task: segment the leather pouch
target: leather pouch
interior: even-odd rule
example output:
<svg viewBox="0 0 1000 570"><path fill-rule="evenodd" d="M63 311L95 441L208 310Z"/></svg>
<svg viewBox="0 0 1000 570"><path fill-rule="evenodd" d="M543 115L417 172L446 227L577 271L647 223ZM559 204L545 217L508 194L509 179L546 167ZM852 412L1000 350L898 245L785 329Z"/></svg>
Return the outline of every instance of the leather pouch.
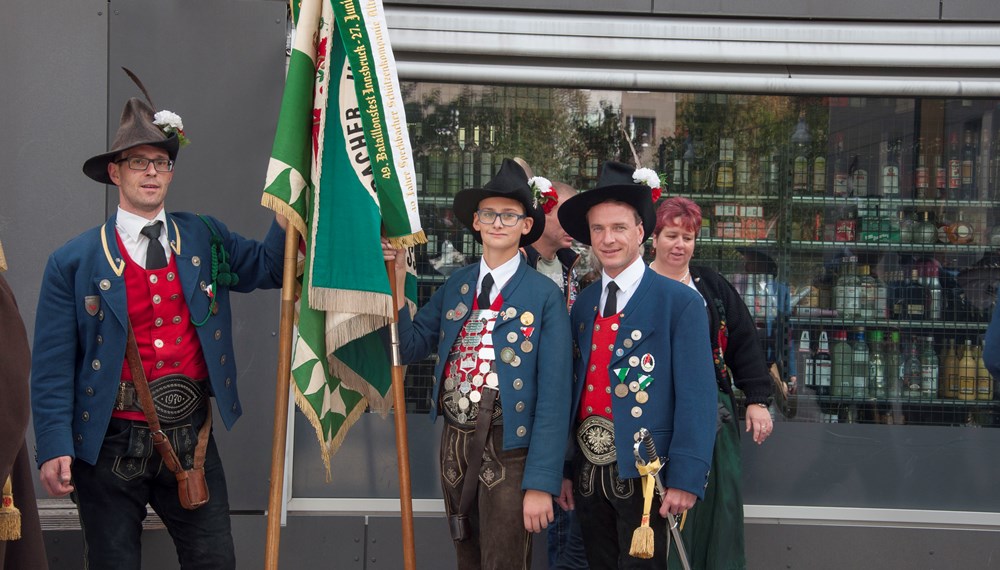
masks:
<svg viewBox="0 0 1000 570"><path fill-rule="evenodd" d="M197 509L205 504L209 501L209 492L205 476L204 468L195 468L188 470L181 470L175 473L178 485L179 502L184 509L191 510Z"/></svg>
<svg viewBox="0 0 1000 570"><path fill-rule="evenodd" d="M464 541L470 538L471 534L471 523L467 515L463 514L453 514L448 517L449 527L452 539L455 541Z"/></svg>

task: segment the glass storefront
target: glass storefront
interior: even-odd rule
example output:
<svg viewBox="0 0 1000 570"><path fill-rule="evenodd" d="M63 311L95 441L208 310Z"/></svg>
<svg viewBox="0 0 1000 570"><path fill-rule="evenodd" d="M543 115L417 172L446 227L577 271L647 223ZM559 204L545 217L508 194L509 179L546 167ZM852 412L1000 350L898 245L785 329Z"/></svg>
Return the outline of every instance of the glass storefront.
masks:
<svg viewBox="0 0 1000 570"><path fill-rule="evenodd" d="M479 247L450 211L455 192L487 182L504 157L521 156L536 174L585 190L594 187L600 163L611 158L656 169L667 183L666 195L686 195L701 205L704 219L693 262L711 266L726 275L743 296L760 329L763 348L790 394L782 411L789 421L950 426L993 426L999 423L994 382L981 362L981 345L1000 281L1000 222L996 214L1000 168L998 100L921 98L788 96L622 91L412 82L403 84L417 169L422 221L430 242L416 251L422 304L454 269L474 260ZM406 393L410 412L427 411L433 365L427 362L410 367Z"/></svg>

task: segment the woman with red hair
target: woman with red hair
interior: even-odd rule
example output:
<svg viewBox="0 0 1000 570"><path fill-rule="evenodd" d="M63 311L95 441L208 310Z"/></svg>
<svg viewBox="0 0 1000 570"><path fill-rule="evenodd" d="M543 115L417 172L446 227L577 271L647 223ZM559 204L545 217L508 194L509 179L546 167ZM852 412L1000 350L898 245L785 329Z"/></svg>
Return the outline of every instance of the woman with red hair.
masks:
<svg viewBox="0 0 1000 570"><path fill-rule="evenodd" d="M658 209L653 235L654 259L649 266L657 273L687 285L699 293L705 301L719 393L719 417L711 471L704 499L688 513L683 535L693 568L729 570L746 568L744 541L739 430L733 398L733 384L743 391L747 399L746 430L759 445L766 440L774 427L769 408L772 391L772 383L752 317L738 293L728 281L711 268L690 265L702 219L701 210L696 203L684 197L672 197L662 202ZM671 568L678 558L671 556Z"/></svg>

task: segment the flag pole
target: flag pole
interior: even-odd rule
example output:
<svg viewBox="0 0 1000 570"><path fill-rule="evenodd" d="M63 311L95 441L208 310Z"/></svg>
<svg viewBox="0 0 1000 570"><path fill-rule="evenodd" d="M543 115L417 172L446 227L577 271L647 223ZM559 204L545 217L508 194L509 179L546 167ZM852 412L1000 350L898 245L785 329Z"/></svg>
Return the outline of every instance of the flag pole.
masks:
<svg viewBox="0 0 1000 570"><path fill-rule="evenodd" d="M294 324L294 312L299 239L299 233L290 221L286 227L279 335L278 360L270 479L265 550L265 570L277 570L280 537L281 503L284 480L284 472L289 390L291 373L292 336Z"/></svg>
<svg viewBox="0 0 1000 570"><path fill-rule="evenodd" d="M399 482L404 570L416 570L416 563L412 503L412 495L406 417L406 409L404 387L404 370L399 351L398 315L394 315L390 324L392 365L391 369L398 472ZM386 267L390 282L394 308L399 306L399 302L404 293L397 288L395 261L386 261Z"/></svg>

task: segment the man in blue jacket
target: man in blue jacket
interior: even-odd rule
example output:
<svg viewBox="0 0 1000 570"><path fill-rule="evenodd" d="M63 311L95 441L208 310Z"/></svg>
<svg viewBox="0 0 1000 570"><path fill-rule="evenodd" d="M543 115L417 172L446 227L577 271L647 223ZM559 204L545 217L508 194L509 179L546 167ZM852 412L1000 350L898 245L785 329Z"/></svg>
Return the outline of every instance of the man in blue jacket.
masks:
<svg viewBox="0 0 1000 570"><path fill-rule="evenodd" d="M643 514L643 495L632 449L635 435L643 426L652 433L658 453L668 459L664 481L667 491L658 509L661 515L682 513L703 496L711 461L716 421L716 387L704 300L689 287L653 273L642 260L642 245L654 228L655 214L651 188L643 183L644 174L622 163L609 162L604 165L596 188L568 200L559 209L559 219L564 229L577 240L590 246L603 266L601 282L585 288L572 308L571 323L575 345L573 414L578 450L572 466L575 506L581 525L588 559L592 568L666 568L665 519L654 516L650 522L655 533L654 558L643 560L629 556L630 542Z"/></svg>
<svg viewBox="0 0 1000 570"><path fill-rule="evenodd" d="M518 249L536 240L543 230L544 216L532 197L523 168L511 159L505 159L497 175L482 188L464 189L455 196L453 210L484 248L480 262L456 270L411 320L409 312L399 307L400 352L404 362L414 362L437 352L431 418L443 414L446 420L441 443L442 488L460 570L479 568L528 568L531 560L531 532L540 533L553 519L553 496L559 496L562 483L563 460L568 435L572 360L568 317L563 296L553 281L527 266ZM402 254L383 245L387 259L397 259L397 285L402 291L405 271Z"/></svg>
<svg viewBox="0 0 1000 570"><path fill-rule="evenodd" d="M41 286L32 359L31 398L41 483L53 497L74 493L84 532L88 568L140 569L140 533L148 502L158 514L173 537L182 568L235 568L225 476L213 438L207 437L207 447L196 445L202 425L210 426L212 396L228 429L242 413L237 391L229 294L281 285L284 231L274 222L264 242L251 241L227 230L217 219L186 213L167 213L164 206L184 128L178 116L168 112L153 113L152 104L134 97L126 103L112 149L85 161L83 172L96 182L118 186L119 208L104 225L84 232L50 255ZM194 466L196 453L204 453L204 471L211 500L193 511L181 507L176 479L153 450L150 433L126 357L126 338L131 326L162 429L186 470Z"/></svg>

